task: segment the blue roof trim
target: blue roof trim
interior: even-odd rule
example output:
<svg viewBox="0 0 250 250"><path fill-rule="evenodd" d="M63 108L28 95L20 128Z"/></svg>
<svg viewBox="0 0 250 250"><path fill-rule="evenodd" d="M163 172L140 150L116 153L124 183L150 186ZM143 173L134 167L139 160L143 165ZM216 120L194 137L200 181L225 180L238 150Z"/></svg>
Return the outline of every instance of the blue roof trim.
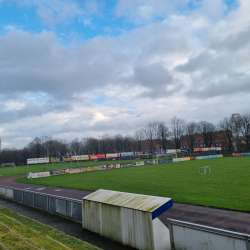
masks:
<svg viewBox="0 0 250 250"><path fill-rule="evenodd" d="M152 220L153 220L169 209L173 206L173 202L172 199L170 200L166 203L161 206L152 212Z"/></svg>

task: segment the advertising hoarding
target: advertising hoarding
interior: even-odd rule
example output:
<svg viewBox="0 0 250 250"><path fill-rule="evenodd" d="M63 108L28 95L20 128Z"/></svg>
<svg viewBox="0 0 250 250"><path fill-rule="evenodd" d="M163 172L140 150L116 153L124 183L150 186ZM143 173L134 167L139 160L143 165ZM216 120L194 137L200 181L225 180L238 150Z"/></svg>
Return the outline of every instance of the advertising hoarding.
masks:
<svg viewBox="0 0 250 250"><path fill-rule="evenodd" d="M181 149L181 152L184 153L189 153L189 149Z"/></svg>
<svg viewBox="0 0 250 250"><path fill-rule="evenodd" d="M243 156L250 156L250 153L243 153Z"/></svg>
<svg viewBox="0 0 250 250"><path fill-rule="evenodd" d="M115 169L116 168L116 164L109 164L111 165L106 165L106 170Z"/></svg>
<svg viewBox="0 0 250 250"><path fill-rule="evenodd" d="M70 174L75 173L80 173L82 169L83 168L71 168L73 169L68 169L68 173Z"/></svg>
<svg viewBox="0 0 250 250"><path fill-rule="evenodd" d="M209 151L211 149L207 148L202 148L202 151Z"/></svg>
<svg viewBox="0 0 250 250"><path fill-rule="evenodd" d="M203 156L196 156L196 160L204 159L203 158Z"/></svg>
<svg viewBox="0 0 250 250"><path fill-rule="evenodd" d="M165 153L176 153L176 149L169 149L165 151L167 152Z"/></svg>
<svg viewBox="0 0 250 250"><path fill-rule="evenodd" d="M180 149L176 149L176 153L181 153L183 151Z"/></svg>
<svg viewBox="0 0 250 250"><path fill-rule="evenodd" d="M63 162L63 157L51 157L51 162Z"/></svg>
<svg viewBox="0 0 250 250"><path fill-rule="evenodd" d="M136 162L136 166L140 166L144 165L144 161L140 162Z"/></svg>
<svg viewBox="0 0 250 250"><path fill-rule="evenodd" d="M242 156L242 153L234 153L233 156L235 157Z"/></svg>
<svg viewBox="0 0 250 250"><path fill-rule="evenodd" d="M49 177L50 176L50 172L48 170L47 172L43 172L33 173L28 173L27 177L28 179L35 178Z"/></svg>
<svg viewBox="0 0 250 250"><path fill-rule="evenodd" d="M68 156L63 156L63 160L64 162L71 161L71 158Z"/></svg>
<svg viewBox="0 0 250 250"><path fill-rule="evenodd" d="M216 158L223 157L223 155L221 154L216 156L218 157Z"/></svg>
<svg viewBox="0 0 250 250"><path fill-rule="evenodd" d="M110 154L106 154L106 158L109 158L120 157L120 153L108 153Z"/></svg>
<svg viewBox="0 0 250 250"><path fill-rule="evenodd" d="M79 155L77 156L71 156L71 160L74 161L89 160L89 156L87 155Z"/></svg>
<svg viewBox="0 0 250 250"><path fill-rule="evenodd" d="M106 170L106 166L108 165L102 165L97 168L100 170Z"/></svg>
<svg viewBox="0 0 250 250"><path fill-rule="evenodd" d="M190 157L184 157L182 158L174 158L173 161L174 162L189 161L190 159Z"/></svg>
<svg viewBox="0 0 250 250"><path fill-rule="evenodd" d="M158 160L158 164L167 163L173 162L173 160L171 159L164 159L162 160Z"/></svg>
<svg viewBox="0 0 250 250"><path fill-rule="evenodd" d="M50 171L50 176L64 174L68 173L66 171L66 169L59 169L61 170L56 170Z"/></svg>
<svg viewBox="0 0 250 250"><path fill-rule="evenodd" d="M33 164L34 164L49 163L50 161L49 162L49 157L45 158L33 158L27 159L27 163L28 165Z"/></svg>
<svg viewBox="0 0 250 250"><path fill-rule="evenodd" d="M92 154L94 155L90 155L89 158L92 159L105 159L106 155L105 157L105 154Z"/></svg>
<svg viewBox="0 0 250 250"><path fill-rule="evenodd" d="M194 148L194 152L201 152L203 150L200 148Z"/></svg>
<svg viewBox="0 0 250 250"><path fill-rule="evenodd" d="M212 147L208 149L211 151L216 150L216 147Z"/></svg>
<svg viewBox="0 0 250 250"><path fill-rule="evenodd" d="M216 147L216 150L220 151L221 149L221 147Z"/></svg>
<svg viewBox="0 0 250 250"><path fill-rule="evenodd" d="M132 156L134 156L134 152L123 152L125 153L121 153L121 157Z"/></svg>
<svg viewBox="0 0 250 250"><path fill-rule="evenodd" d="M144 161L144 165L154 165L155 163L155 161Z"/></svg>

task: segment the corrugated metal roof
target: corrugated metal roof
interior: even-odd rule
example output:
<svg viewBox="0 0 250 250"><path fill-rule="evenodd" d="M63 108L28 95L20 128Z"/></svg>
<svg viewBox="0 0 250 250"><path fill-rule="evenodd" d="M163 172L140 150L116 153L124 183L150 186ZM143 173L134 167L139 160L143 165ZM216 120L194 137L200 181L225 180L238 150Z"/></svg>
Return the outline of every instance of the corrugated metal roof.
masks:
<svg viewBox="0 0 250 250"><path fill-rule="evenodd" d="M152 212L158 209L167 203L169 204L168 208L167 209L165 205L164 208L165 212L168 209L172 206L172 199L163 197L152 196L137 194L121 192L106 190L101 189L89 195L84 197L83 200L86 200L98 202L112 205L117 206L133 209L148 212Z"/></svg>

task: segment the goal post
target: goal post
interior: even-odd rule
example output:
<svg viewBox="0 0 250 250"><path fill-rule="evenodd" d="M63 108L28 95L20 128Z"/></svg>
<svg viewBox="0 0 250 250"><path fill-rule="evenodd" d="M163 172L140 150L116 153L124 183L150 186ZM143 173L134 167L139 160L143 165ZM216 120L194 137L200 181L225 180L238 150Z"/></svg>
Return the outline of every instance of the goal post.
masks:
<svg viewBox="0 0 250 250"><path fill-rule="evenodd" d="M156 164L157 166L160 162L161 163L173 162L173 159L177 159L177 153L165 153L163 154L156 154L155 157Z"/></svg>

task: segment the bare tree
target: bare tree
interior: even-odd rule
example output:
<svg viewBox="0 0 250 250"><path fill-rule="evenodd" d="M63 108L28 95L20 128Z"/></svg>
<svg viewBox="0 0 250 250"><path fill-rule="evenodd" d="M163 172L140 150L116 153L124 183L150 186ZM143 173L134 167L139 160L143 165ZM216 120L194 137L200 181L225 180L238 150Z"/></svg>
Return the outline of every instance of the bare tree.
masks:
<svg viewBox="0 0 250 250"><path fill-rule="evenodd" d="M246 113L241 116L242 120L241 118L241 128L242 140L246 142L247 144L247 148L250 149L250 113Z"/></svg>
<svg viewBox="0 0 250 250"><path fill-rule="evenodd" d="M170 122L171 126L171 130L173 137L176 149L179 149L181 145L180 140L181 136L184 134L185 130L185 121L181 119L176 117L172 117Z"/></svg>
<svg viewBox="0 0 250 250"><path fill-rule="evenodd" d="M202 134L204 142L206 146L207 147L211 147L212 144L214 139L215 133L214 133L216 129L214 125L211 123L205 121L201 121L200 123L199 121L199 132Z"/></svg>
<svg viewBox="0 0 250 250"><path fill-rule="evenodd" d="M133 149L136 151L142 151L142 142L145 138L145 134L143 129L138 129L140 130L136 130L134 134L134 145Z"/></svg>
<svg viewBox="0 0 250 250"><path fill-rule="evenodd" d="M166 150L167 148L167 141L169 137L169 130L165 123L163 122L155 122L156 130L156 135L160 145L161 149L162 149Z"/></svg>
<svg viewBox="0 0 250 250"><path fill-rule="evenodd" d="M221 130L221 132L227 145L229 150L232 150L233 148L233 137L232 133L233 129L233 124L230 118L223 118L219 123L219 127Z"/></svg>
<svg viewBox="0 0 250 250"><path fill-rule="evenodd" d="M188 135L186 135L188 146L190 150L190 152L193 151L194 147L195 140L197 139L200 128L199 129L199 124L193 121L186 124L186 134Z"/></svg>

